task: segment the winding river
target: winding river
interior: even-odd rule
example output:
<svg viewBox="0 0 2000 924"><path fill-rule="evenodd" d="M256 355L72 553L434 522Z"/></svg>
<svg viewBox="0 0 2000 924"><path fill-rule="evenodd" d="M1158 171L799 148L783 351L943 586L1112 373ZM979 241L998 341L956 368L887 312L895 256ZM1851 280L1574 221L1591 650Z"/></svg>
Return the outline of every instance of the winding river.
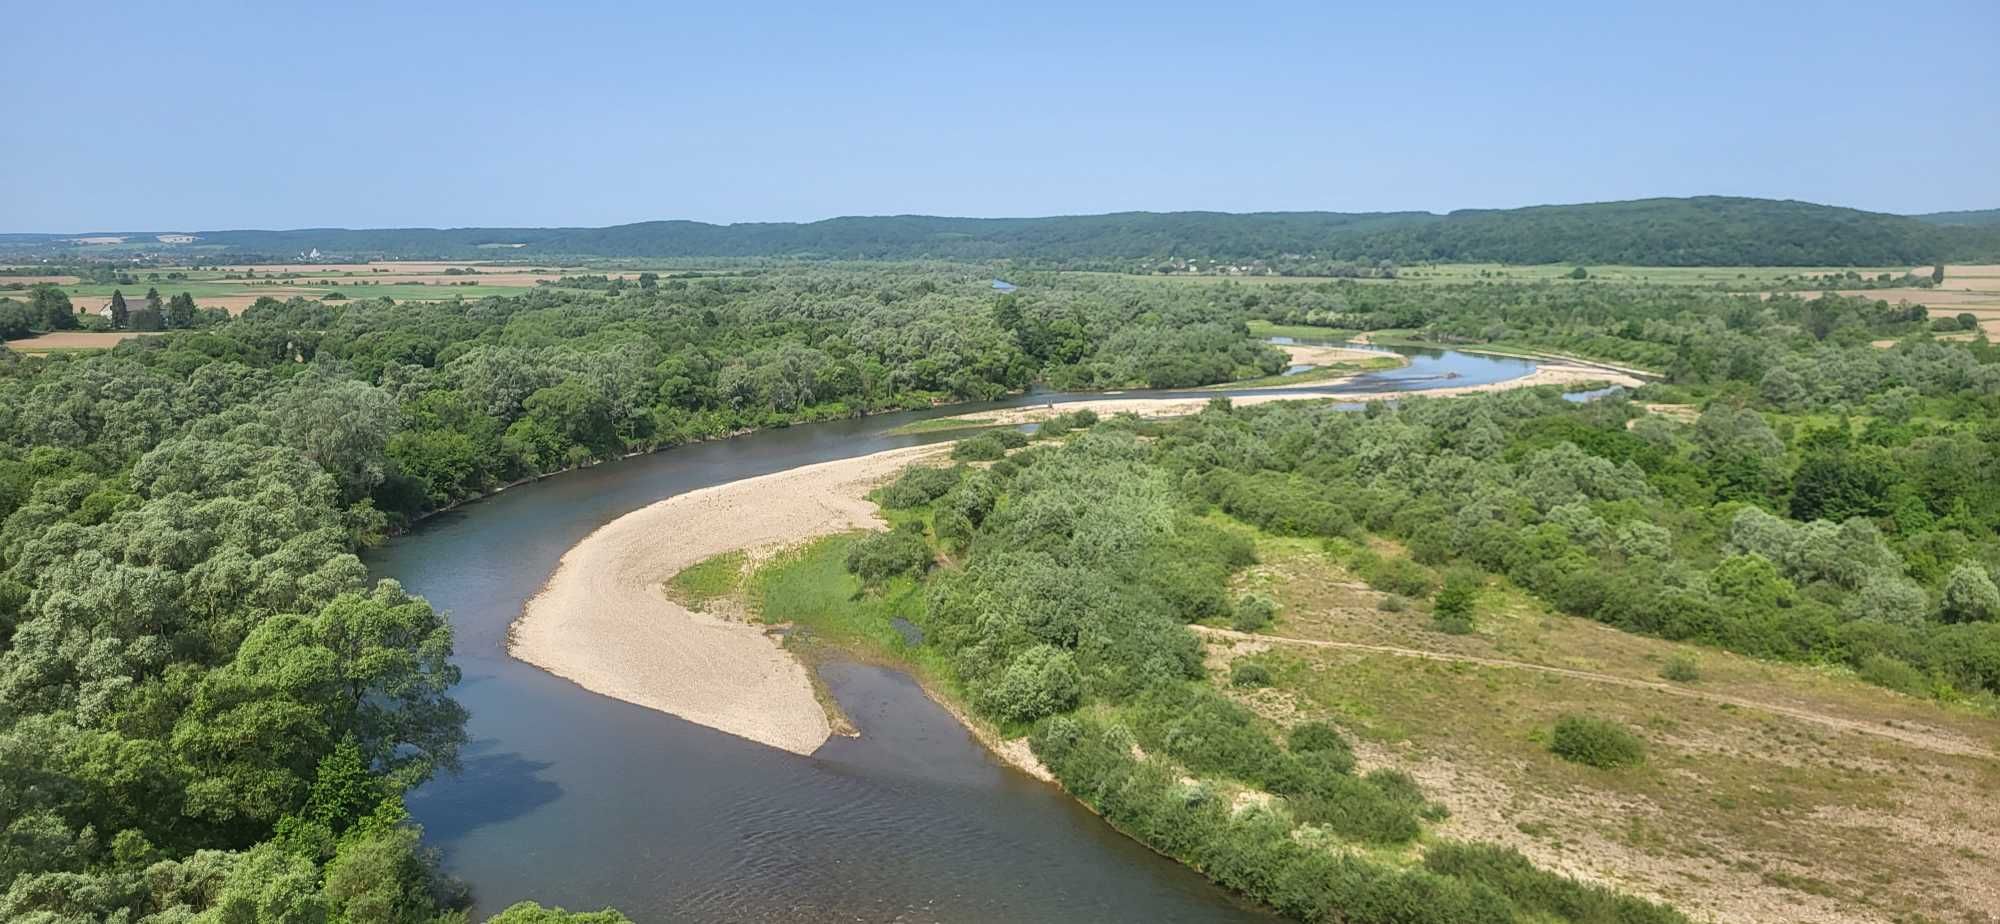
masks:
<svg viewBox="0 0 2000 924"><path fill-rule="evenodd" d="M830 690L863 734L833 738L808 758L776 750L588 691L507 656L506 630L571 546L620 515L677 493L804 465L952 438L950 434L894 435L892 429L915 420L983 409L958 406L773 430L624 460L523 486L432 519L367 556L374 575L395 578L451 616L464 680L454 693L471 712L462 774L434 781L410 795L409 806L451 872L471 886L480 917L525 898L581 910L615 906L637 921L1213 921L1270 919L1194 873L1117 833L1063 793L999 762L899 672L852 664L830 663L821 672ZM1410 365L1297 391L1329 396L1506 381L1534 370L1532 361L1449 351L1408 351ZM1041 393L986 405L997 408L1105 397ZM1230 392L1133 392L1132 397L1209 397Z"/></svg>

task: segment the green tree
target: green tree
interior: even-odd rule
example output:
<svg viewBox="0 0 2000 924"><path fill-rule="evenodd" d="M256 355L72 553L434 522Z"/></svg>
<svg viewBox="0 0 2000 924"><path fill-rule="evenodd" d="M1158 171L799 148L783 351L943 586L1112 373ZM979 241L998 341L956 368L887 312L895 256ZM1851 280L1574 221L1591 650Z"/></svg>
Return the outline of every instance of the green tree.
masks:
<svg viewBox="0 0 2000 924"><path fill-rule="evenodd" d="M369 595L342 594L314 616L283 615L266 620L250 633L231 662L204 677L173 731L174 749L198 774L188 788L188 810L193 815L233 824L270 823L302 806L321 762L349 741L371 768L399 786L415 786L439 769L454 768L464 736L464 710L445 693L459 673L449 661L450 628L425 602L406 596L394 582L383 581Z"/></svg>
<svg viewBox="0 0 2000 924"><path fill-rule="evenodd" d="M1957 623L1986 622L2000 619L2000 592L1985 569L1971 562L1963 562L1956 566L1947 578L1941 597L1940 614L1945 621Z"/></svg>
<svg viewBox="0 0 2000 924"><path fill-rule="evenodd" d="M164 322L165 327L172 329L187 329L194 326L196 304L190 294L183 292L174 296L169 300Z"/></svg>
<svg viewBox="0 0 2000 924"><path fill-rule="evenodd" d="M1447 574L1433 601L1433 618L1439 628L1454 635L1472 632L1475 607L1482 582L1478 575L1466 570L1455 570Z"/></svg>
<svg viewBox="0 0 2000 924"><path fill-rule="evenodd" d="M35 328L40 330L51 331L75 329L78 323L73 305L65 293L55 286L43 284L34 287L31 304L31 314Z"/></svg>
<svg viewBox="0 0 2000 924"><path fill-rule="evenodd" d="M130 319L130 313L121 290L114 290L109 306L112 324L114 328L121 329L127 327Z"/></svg>

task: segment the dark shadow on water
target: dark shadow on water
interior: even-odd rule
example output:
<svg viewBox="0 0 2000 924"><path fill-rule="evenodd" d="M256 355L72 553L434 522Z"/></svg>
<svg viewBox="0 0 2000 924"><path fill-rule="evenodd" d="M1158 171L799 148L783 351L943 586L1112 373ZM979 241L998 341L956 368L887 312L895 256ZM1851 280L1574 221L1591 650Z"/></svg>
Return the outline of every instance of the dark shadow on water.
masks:
<svg viewBox="0 0 2000 924"><path fill-rule="evenodd" d="M462 769L458 774L440 778L408 795L407 802L412 814L422 818L427 837L435 843L448 843L479 828L517 818L558 800L564 792L560 786L542 775L552 763L525 759L517 752L491 752L499 742L493 739L484 739L471 743L462 756Z"/></svg>

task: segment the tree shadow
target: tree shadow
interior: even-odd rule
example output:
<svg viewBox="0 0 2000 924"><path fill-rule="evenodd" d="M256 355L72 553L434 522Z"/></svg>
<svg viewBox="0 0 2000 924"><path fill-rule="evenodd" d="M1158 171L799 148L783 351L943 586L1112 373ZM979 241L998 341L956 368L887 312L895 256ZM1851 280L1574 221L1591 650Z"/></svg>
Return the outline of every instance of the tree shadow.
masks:
<svg viewBox="0 0 2000 924"><path fill-rule="evenodd" d="M552 763L525 759L517 752L488 753L497 739L485 739L471 743L461 755L462 770L454 776L440 777L408 795L406 802L414 818L423 825L427 838L440 844L456 840L479 828L520 817L561 797L563 788L540 775Z"/></svg>

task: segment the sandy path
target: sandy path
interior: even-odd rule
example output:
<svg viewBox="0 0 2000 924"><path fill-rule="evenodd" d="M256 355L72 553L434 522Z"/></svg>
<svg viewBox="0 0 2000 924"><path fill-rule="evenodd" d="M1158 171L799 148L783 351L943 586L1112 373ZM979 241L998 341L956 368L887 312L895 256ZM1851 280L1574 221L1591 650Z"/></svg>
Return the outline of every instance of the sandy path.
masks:
<svg viewBox="0 0 2000 924"><path fill-rule="evenodd" d="M759 626L692 611L665 598L661 584L688 566L725 552L803 540L850 529L882 526L865 493L915 459L944 450L937 445L907 448L808 466L698 490L663 500L610 522L567 552L542 591L529 601L511 633L512 655L594 691L794 753L810 754L829 736L830 726L805 668Z"/></svg>
<svg viewBox="0 0 2000 924"><path fill-rule="evenodd" d="M1995 756L1988 749L1955 733L1900 724L1878 724L1793 707L1681 687L1666 683L1507 659L1445 653L1365 643L1293 638L1190 624L1189 628L1202 637L1259 643L1297 645L1532 671L1585 681L1653 691L1771 713L1836 729L1892 739L1922 749L1939 753L1981 757Z"/></svg>

